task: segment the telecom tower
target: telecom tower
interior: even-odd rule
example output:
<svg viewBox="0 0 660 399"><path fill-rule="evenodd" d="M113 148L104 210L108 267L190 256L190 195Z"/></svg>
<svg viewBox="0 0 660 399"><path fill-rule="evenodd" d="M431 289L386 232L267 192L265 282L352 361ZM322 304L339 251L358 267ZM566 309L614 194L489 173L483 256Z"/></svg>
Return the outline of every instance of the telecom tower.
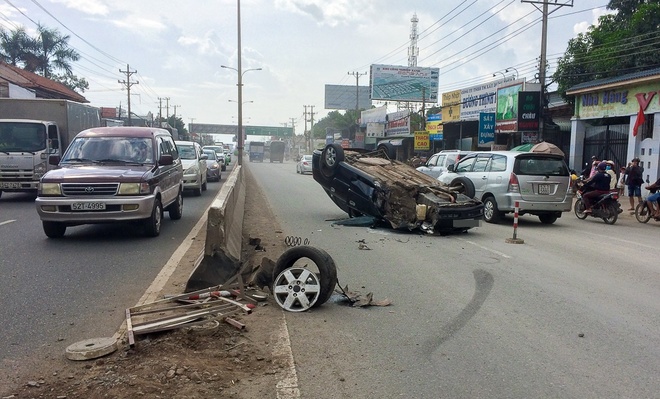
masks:
<svg viewBox="0 0 660 399"><path fill-rule="evenodd" d="M417 46L418 33L417 28L418 19L415 12L411 20L410 45L408 51L408 66L415 67L417 66L417 60L419 52L419 48Z"/></svg>

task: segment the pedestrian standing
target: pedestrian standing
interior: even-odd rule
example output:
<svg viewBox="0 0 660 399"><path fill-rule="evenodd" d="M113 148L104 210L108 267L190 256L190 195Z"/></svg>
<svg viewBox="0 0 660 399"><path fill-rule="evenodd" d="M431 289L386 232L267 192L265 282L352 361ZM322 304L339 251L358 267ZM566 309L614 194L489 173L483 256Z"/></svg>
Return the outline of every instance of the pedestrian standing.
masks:
<svg viewBox="0 0 660 399"><path fill-rule="evenodd" d="M639 167L640 159L636 157L632 160L632 165L626 169L626 184L628 188L628 193L630 205L629 211L634 211L634 197L638 197L638 204L642 203L641 190L641 186L643 183L643 169L640 165Z"/></svg>
<svg viewBox="0 0 660 399"><path fill-rule="evenodd" d="M619 172L619 176L617 184L617 188L619 197L622 197L624 193L625 181L626 176L625 171L626 173L626 169L625 167L621 167Z"/></svg>

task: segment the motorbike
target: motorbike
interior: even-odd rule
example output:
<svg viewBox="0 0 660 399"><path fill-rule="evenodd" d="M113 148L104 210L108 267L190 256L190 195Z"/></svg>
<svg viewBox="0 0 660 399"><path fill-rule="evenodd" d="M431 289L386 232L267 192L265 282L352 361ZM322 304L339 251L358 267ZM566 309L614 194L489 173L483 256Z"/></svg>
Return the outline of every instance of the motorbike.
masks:
<svg viewBox="0 0 660 399"><path fill-rule="evenodd" d="M647 223L652 217L652 211L649 207L645 197L644 201L643 201L636 206L634 214L638 222L643 223ZM655 221L660 221L660 218L654 218Z"/></svg>
<svg viewBox="0 0 660 399"><path fill-rule="evenodd" d="M618 200L618 194L615 190L598 197L592 207L592 213L585 213L586 208L582 199L583 194L581 190L576 191L577 200L574 207L574 211L577 218L583 220L589 216L603 219L604 223L612 225L618 220L618 214L622 212L621 206Z"/></svg>

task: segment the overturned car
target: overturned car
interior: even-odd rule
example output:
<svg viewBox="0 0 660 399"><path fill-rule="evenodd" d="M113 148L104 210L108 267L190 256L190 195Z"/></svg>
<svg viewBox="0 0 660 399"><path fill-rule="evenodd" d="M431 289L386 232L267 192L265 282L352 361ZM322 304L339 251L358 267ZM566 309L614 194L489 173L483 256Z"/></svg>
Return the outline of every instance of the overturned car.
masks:
<svg viewBox="0 0 660 399"><path fill-rule="evenodd" d="M345 149L336 144L327 144L323 150L315 150L313 154L312 167L313 177L323 188L334 203L351 217L367 215L388 223L395 229L408 230L420 229L428 233L441 233L462 232L479 225L483 215L483 204L478 200L453 191L447 186L404 163L394 160L394 147L388 143L379 144L377 151L358 149Z"/></svg>

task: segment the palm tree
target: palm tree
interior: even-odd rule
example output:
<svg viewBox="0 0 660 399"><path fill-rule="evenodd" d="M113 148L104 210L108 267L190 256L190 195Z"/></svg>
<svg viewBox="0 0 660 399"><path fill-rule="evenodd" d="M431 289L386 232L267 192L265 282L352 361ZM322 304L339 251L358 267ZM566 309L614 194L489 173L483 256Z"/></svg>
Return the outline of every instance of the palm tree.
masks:
<svg viewBox="0 0 660 399"><path fill-rule="evenodd" d="M72 75L72 68L71 61L77 61L81 58L77 51L70 47L68 43L70 36L66 35L62 35L55 29L50 29L39 24L38 27L38 36L34 39L29 39L26 53L24 57L25 69L32 72L38 73L49 79L55 70L61 70L65 72L65 75Z"/></svg>
<svg viewBox="0 0 660 399"><path fill-rule="evenodd" d="M0 59L10 65L17 66L24 60L24 51L27 44L31 40L23 27L20 27L15 30L7 31L0 29Z"/></svg>

